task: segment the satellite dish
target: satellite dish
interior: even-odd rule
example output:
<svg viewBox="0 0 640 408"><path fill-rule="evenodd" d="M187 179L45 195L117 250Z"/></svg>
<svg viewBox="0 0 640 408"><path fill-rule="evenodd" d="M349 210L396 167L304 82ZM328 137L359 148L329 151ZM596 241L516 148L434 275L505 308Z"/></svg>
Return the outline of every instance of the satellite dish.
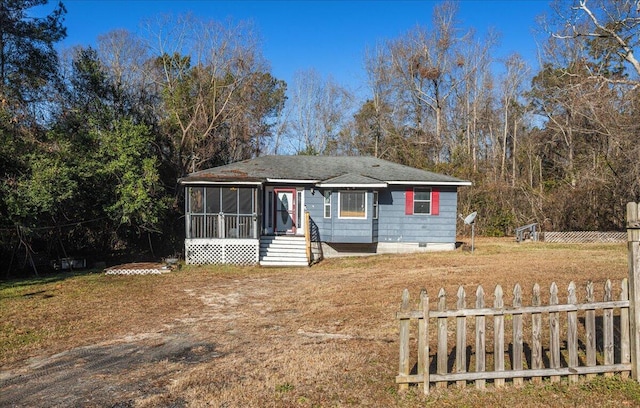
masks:
<svg viewBox="0 0 640 408"><path fill-rule="evenodd" d="M477 215L477 212L474 212L470 214L464 219L464 223L468 225L469 225L473 224Z"/></svg>

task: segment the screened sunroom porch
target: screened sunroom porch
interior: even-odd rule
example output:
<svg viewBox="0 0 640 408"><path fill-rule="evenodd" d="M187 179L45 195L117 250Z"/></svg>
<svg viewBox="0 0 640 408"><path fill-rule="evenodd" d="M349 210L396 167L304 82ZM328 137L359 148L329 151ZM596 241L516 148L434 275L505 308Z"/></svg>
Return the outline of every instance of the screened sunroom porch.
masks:
<svg viewBox="0 0 640 408"><path fill-rule="evenodd" d="M258 204L259 190L257 186L227 186L211 185L209 186L186 186L185 197L185 221L186 225L185 256L187 263L194 264L224 263L245 264L257 263L259 259L260 218Z"/></svg>
<svg viewBox="0 0 640 408"><path fill-rule="evenodd" d="M254 187L216 187L193 186L187 188L186 216L187 226L186 230L187 238L246 238L259 239L259 220L257 208L258 198L258 189Z"/></svg>

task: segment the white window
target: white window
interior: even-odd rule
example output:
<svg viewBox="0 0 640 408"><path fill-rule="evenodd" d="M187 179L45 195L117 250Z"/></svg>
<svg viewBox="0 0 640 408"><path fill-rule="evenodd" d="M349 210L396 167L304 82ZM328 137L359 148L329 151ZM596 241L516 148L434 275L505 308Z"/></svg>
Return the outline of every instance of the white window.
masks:
<svg viewBox="0 0 640 408"><path fill-rule="evenodd" d="M414 201L413 205L414 209L413 214L431 214L432 192L431 188L414 188Z"/></svg>
<svg viewBox="0 0 640 408"><path fill-rule="evenodd" d="M379 214L378 199L378 193L379 192L375 191L373 193L373 219L378 219Z"/></svg>
<svg viewBox="0 0 640 408"><path fill-rule="evenodd" d="M302 219L304 210L303 203L303 192L301 191L297 191L297 224L296 224L298 228L301 228L303 225Z"/></svg>
<svg viewBox="0 0 640 408"><path fill-rule="evenodd" d="M331 218L331 192L330 190L326 190L325 192L324 190L324 218Z"/></svg>
<svg viewBox="0 0 640 408"><path fill-rule="evenodd" d="M366 210L366 191L341 191L339 194L339 218L344 218L363 219L367 217Z"/></svg>
<svg viewBox="0 0 640 408"><path fill-rule="evenodd" d="M268 209L268 213L266 217L268 221L268 228L272 228L273 222L273 206L272 208L273 202L273 192L269 190L268 195L268 200L267 205Z"/></svg>

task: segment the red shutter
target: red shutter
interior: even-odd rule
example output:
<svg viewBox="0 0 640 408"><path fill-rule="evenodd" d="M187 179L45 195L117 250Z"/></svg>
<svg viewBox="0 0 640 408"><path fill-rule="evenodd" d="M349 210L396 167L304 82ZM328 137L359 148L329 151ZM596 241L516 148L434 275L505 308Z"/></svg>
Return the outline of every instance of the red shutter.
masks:
<svg viewBox="0 0 640 408"><path fill-rule="evenodd" d="M431 215L439 215L439 208L440 194L439 189L433 188L432 189L432 195L431 199L432 199L431 211Z"/></svg>
<svg viewBox="0 0 640 408"><path fill-rule="evenodd" d="M405 201L405 214L408 215L412 215L413 213L413 209L414 193L413 188L409 188L406 190Z"/></svg>

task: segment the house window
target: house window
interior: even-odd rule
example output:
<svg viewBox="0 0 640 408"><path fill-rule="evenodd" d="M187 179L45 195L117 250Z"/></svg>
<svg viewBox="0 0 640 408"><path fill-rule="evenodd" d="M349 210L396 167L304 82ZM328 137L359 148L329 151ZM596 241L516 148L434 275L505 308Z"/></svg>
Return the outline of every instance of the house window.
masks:
<svg viewBox="0 0 640 408"><path fill-rule="evenodd" d="M324 191L324 218L331 218L331 190L326 190L328 191Z"/></svg>
<svg viewBox="0 0 640 408"><path fill-rule="evenodd" d="M343 191L339 193L339 218L366 218L366 191Z"/></svg>
<svg viewBox="0 0 640 408"><path fill-rule="evenodd" d="M413 207L413 214L431 214L432 192L431 188L414 188Z"/></svg>
<svg viewBox="0 0 640 408"><path fill-rule="evenodd" d="M375 191L373 193L373 219L378 219L379 214L378 199L378 193L379 192Z"/></svg>

